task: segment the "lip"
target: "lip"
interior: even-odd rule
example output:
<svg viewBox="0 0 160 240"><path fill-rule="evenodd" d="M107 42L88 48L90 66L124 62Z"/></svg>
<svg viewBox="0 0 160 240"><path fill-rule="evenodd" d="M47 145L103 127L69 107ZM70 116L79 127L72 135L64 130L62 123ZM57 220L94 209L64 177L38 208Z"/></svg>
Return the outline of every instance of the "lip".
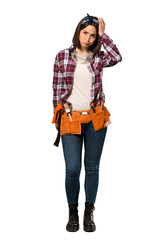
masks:
<svg viewBox="0 0 160 240"><path fill-rule="evenodd" d="M85 43L83 44L88 45L90 44L85 42Z"/></svg>

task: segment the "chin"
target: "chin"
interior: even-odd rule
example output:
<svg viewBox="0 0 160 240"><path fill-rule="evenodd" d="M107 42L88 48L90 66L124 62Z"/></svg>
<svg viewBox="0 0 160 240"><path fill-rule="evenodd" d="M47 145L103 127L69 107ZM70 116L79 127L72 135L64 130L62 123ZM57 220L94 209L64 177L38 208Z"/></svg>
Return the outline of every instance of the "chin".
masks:
<svg viewBox="0 0 160 240"><path fill-rule="evenodd" d="M85 46L87 45L82 46L86 49L89 49L90 45Z"/></svg>

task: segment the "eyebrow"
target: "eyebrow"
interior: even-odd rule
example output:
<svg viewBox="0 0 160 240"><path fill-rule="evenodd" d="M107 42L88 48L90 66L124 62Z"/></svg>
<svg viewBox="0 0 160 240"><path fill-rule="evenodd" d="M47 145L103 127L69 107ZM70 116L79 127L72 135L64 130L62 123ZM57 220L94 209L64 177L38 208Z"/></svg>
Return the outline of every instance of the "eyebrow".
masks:
<svg viewBox="0 0 160 240"><path fill-rule="evenodd" d="M96 36L98 34L94 33L90 35L95 35ZM88 33L85 29L84 31Z"/></svg>

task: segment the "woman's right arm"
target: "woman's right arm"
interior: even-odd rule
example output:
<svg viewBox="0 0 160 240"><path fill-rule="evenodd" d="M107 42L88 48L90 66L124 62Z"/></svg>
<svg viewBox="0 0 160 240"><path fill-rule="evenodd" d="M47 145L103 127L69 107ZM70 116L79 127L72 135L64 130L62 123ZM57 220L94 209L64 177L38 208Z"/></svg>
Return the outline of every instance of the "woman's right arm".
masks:
<svg viewBox="0 0 160 240"><path fill-rule="evenodd" d="M53 71L53 81L52 85L53 89L53 105L54 109L55 109L59 102L59 94L58 90L60 86L61 83L60 72L58 60L58 54L57 54L55 59Z"/></svg>
<svg viewBox="0 0 160 240"><path fill-rule="evenodd" d="M53 106L55 111L56 107L60 101L59 96L59 90L61 87L62 78L61 75L60 71L58 58L58 54L57 54L55 59L53 73L53 85L52 83L53 91ZM66 109L70 108L68 104L66 103L63 104L64 108L65 109ZM57 130L58 130L59 125L57 122L55 125Z"/></svg>

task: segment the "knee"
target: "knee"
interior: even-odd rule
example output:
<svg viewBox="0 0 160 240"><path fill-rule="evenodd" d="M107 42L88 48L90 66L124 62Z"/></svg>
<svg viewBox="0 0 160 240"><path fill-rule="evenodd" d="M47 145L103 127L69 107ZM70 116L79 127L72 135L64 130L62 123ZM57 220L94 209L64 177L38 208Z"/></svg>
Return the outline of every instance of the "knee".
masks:
<svg viewBox="0 0 160 240"><path fill-rule="evenodd" d="M98 175L99 171L99 166L97 165L93 166L85 166L85 171L87 175Z"/></svg>
<svg viewBox="0 0 160 240"><path fill-rule="evenodd" d="M66 177L69 179L78 179L80 175L80 168L73 167L71 168L66 168Z"/></svg>

